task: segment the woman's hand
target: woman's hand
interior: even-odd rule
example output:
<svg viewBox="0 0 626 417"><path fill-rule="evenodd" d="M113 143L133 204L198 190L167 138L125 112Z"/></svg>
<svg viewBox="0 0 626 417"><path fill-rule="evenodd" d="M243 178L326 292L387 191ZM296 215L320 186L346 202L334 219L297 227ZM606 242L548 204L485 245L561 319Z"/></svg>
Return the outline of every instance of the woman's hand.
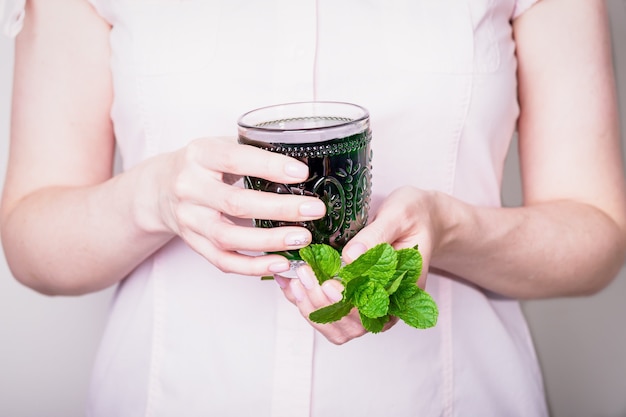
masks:
<svg viewBox="0 0 626 417"><path fill-rule="evenodd" d="M434 249L442 245L447 239L447 233L452 226L448 226L452 212L446 212L442 206L443 200L438 192L426 191L414 187L404 186L393 191L382 203L378 210L371 214L371 220L345 247L342 253L343 260L349 263L353 261L367 250L383 242L389 243L396 249L409 248L417 246L422 256L422 274L418 282L419 287L425 289L427 272L431 263L431 258Z"/></svg>
<svg viewBox="0 0 626 417"><path fill-rule="evenodd" d="M222 139L199 139L178 151L158 155L114 176L112 171L115 149L115 136L110 114L114 94L110 65L110 26L87 2L75 1L54 4L44 1L30 1L27 6L24 28L16 40L15 69L11 148L0 213L2 245L13 274L22 283L45 294L81 294L105 288L120 281L143 261L177 235L221 270L251 275L265 275L288 269L287 261L279 255L252 257L237 252L296 249L310 242L310 233L303 227L290 227L262 230L237 225L236 219L262 218L301 222L321 217L325 212L325 205L316 198L256 192L231 185L237 176L252 175L283 183L298 183L309 177L307 167L294 159ZM64 105L51 105L61 97Z"/></svg>
<svg viewBox="0 0 626 417"><path fill-rule="evenodd" d="M425 279L434 242L440 241L442 237L436 234L441 228L435 207L437 194L420 190L412 187L403 187L392 192L373 216L373 220L352 239L344 249L342 253L343 260L349 263L353 261L368 249L384 242L389 243L397 249L418 246L423 259L423 272L418 284L421 288L425 288ZM357 310L353 309L349 315L334 323L322 324L311 322L308 318L310 312L342 300L343 285L338 280L329 280L320 285L310 267L304 266L297 270L299 280L275 276L276 281L283 291L288 300L298 307L303 316L332 343L343 344L368 332L363 327ZM397 322L397 318L392 318L383 331L388 330Z"/></svg>
<svg viewBox="0 0 626 417"><path fill-rule="evenodd" d="M276 275L275 279L288 300L295 305L303 316L316 329L332 343L340 345L368 333L362 325L358 311L354 308L349 314L338 321L326 324L320 324L313 322L309 319L309 314L318 309L342 300L343 285L338 280L329 280L320 285L311 268L305 265L297 269L298 279L292 279ZM393 318L382 331L386 331L396 323L397 319Z"/></svg>
<svg viewBox="0 0 626 417"><path fill-rule="evenodd" d="M267 229L249 227L249 219L267 219L297 222L308 221L322 217L325 213L325 204L319 199L297 195L283 195L246 189L232 184L241 176L248 175L286 184L302 182L308 178L308 168L304 163L283 155L272 153L250 146L237 144L234 140L225 138L206 138L196 140L184 148L168 156L164 175L159 175L154 194L158 200L156 218L152 217L147 228L166 228L179 236L191 247L224 272L233 272L248 275L265 275L289 270L289 262L283 257L276 255L251 256L239 253L243 251L270 252L298 249L311 242L311 234L306 228L293 226ZM246 226L239 225L237 219L247 219Z"/></svg>

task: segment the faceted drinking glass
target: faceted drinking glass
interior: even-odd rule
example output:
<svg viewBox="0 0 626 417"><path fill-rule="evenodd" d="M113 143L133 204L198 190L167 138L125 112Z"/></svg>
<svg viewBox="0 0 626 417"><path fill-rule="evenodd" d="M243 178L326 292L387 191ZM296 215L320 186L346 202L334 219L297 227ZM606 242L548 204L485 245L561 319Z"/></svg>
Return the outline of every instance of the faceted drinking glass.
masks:
<svg viewBox="0 0 626 417"><path fill-rule="evenodd" d="M312 243L322 243L330 245L340 252L348 241L367 224L371 193L371 168L372 154L370 144L372 138L368 110L355 104L339 102L320 102L316 101L281 104L256 109L242 115L238 121L239 143L250 145L272 152L276 152L293 157L305 163L310 168L307 181L297 184L282 184L255 177L244 177L245 188L268 192L313 196L322 200L326 206L326 215L319 220L302 222L291 222L268 219L254 219L255 226L266 228L293 225L305 227L312 233ZM303 262L297 250L277 252L288 258L294 270Z"/></svg>

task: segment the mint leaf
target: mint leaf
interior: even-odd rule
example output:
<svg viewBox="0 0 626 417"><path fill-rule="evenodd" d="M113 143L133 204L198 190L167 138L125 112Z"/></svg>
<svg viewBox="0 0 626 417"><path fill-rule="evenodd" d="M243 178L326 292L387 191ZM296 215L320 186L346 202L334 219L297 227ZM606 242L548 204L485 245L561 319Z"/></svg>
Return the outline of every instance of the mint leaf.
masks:
<svg viewBox="0 0 626 417"><path fill-rule="evenodd" d="M417 285L409 283L402 283L399 287L396 292L390 296L390 314L396 315L400 312L406 309L409 302L408 300L412 297L418 292L419 288Z"/></svg>
<svg viewBox="0 0 626 417"><path fill-rule="evenodd" d="M370 318L360 313L361 322L366 330L372 333L378 333L382 331L385 325L390 319L389 314L382 317L376 318Z"/></svg>
<svg viewBox="0 0 626 417"><path fill-rule="evenodd" d="M379 282L384 285L388 283L394 275L396 269L397 259L397 254L393 247L387 243L382 243L371 248L360 256L350 264L343 267L339 272L339 275L345 283L357 277L365 275Z"/></svg>
<svg viewBox="0 0 626 417"><path fill-rule="evenodd" d="M373 333L380 333L392 316L396 316L410 326L420 329L430 328L436 325L438 314L437 305L430 295L416 285L422 271L422 258L417 247L397 250L387 243L382 243L368 250L352 263L342 267L339 253L328 245L319 244L311 245L300 250L300 255L312 268L320 284L329 279L339 277L345 286L341 301L312 312L308 317L314 322L323 324L337 321L349 314L352 308L357 308L364 328Z"/></svg>
<svg viewBox="0 0 626 417"><path fill-rule="evenodd" d="M402 273L394 275L394 279L386 288L387 294L391 295L396 292L399 287L404 279L405 276L407 272L403 271Z"/></svg>
<svg viewBox="0 0 626 417"><path fill-rule="evenodd" d="M320 284L336 276L341 268L341 261L339 253L335 249L328 245L320 244L311 244L311 245L304 247L299 250L299 253L302 258L313 270Z"/></svg>
<svg viewBox="0 0 626 417"><path fill-rule="evenodd" d="M398 259L396 269L397 270L396 274L406 272L405 280L415 283L417 282L421 274L422 268L422 257L419 251L415 248L405 248L397 251L397 255Z"/></svg>
<svg viewBox="0 0 626 417"><path fill-rule="evenodd" d="M341 300L341 301L319 309L314 311L309 314L309 319L314 322L321 324L329 323L340 320L340 319L349 314L353 306L351 303Z"/></svg>
<svg viewBox="0 0 626 417"><path fill-rule="evenodd" d="M378 318L386 315L389 307L389 296L383 286L375 281L370 280L355 290L354 304L362 315L371 318Z"/></svg>
<svg viewBox="0 0 626 417"><path fill-rule="evenodd" d="M351 280L344 284L345 288L343 293L344 299L353 303L354 303L355 292L369 281L367 276L361 276Z"/></svg>
<svg viewBox="0 0 626 417"><path fill-rule="evenodd" d="M390 298L389 314L394 315L403 320L406 324L419 329L425 329L435 326L438 318L438 309L435 302L429 294L415 285L411 284L405 285L400 286L398 290Z"/></svg>

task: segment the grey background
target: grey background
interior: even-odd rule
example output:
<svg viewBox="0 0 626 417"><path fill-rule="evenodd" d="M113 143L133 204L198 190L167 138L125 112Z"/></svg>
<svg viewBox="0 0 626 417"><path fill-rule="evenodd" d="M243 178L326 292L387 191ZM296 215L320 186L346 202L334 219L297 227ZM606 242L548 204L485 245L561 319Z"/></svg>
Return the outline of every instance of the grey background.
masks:
<svg viewBox="0 0 626 417"><path fill-rule="evenodd" d="M12 277L0 253L0 417L71 417L83 415L91 366L103 327L112 290L76 298L43 296L19 285ZM605 291L590 297L533 301L524 303L524 310L528 318L542 366L551 410L553 417L626 417L626 268L622 268L620 275ZM13 46L12 41L0 35L0 184L3 180L7 157ZM609 0L616 68L621 105L621 118L626 123L626 3L622 0ZM506 205L516 205L521 201L518 171L513 145L507 165L503 194Z"/></svg>

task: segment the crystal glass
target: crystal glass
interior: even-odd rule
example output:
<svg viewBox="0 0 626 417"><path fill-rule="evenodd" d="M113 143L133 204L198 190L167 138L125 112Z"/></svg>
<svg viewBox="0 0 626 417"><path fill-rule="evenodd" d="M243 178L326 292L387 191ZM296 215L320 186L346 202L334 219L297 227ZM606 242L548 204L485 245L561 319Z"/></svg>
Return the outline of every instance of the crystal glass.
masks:
<svg viewBox="0 0 626 417"><path fill-rule="evenodd" d="M296 158L309 166L309 178L300 184L282 184L255 177L244 177L245 188L268 192L314 196L326 203L326 216L318 220L303 222L289 222L270 219L254 219L255 226L264 228L293 225L306 227L312 234L313 243L326 243L341 252L345 244L367 224L371 193L371 135L368 110L354 104L338 102L301 102L276 105L253 110L241 116L238 122L239 143L255 146L268 151L281 153ZM278 252L292 261L292 269L303 263L297 251Z"/></svg>

